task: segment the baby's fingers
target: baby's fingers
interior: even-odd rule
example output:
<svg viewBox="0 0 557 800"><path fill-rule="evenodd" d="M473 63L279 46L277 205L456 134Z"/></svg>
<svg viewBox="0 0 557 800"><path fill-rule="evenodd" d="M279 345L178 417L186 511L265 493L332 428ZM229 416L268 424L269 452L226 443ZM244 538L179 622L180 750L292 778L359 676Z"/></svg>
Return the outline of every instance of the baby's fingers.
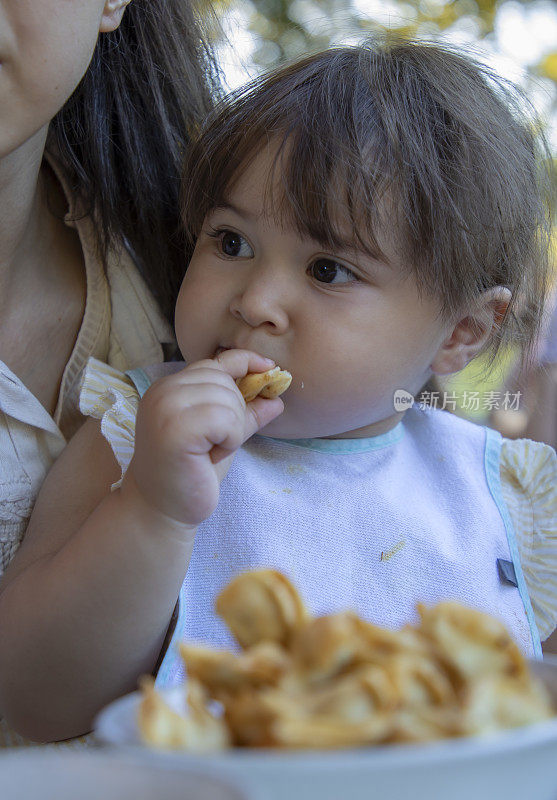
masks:
<svg viewBox="0 0 557 800"><path fill-rule="evenodd" d="M221 352L214 360L222 369L235 379L244 377L248 373L254 373L263 372L271 368L275 365L274 361L250 350L231 349Z"/></svg>
<svg viewBox="0 0 557 800"><path fill-rule="evenodd" d="M246 424L244 430L243 444L255 433L277 417L284 411L284 404L280 398L272 400L265 400L261 397L258 397L246 406ZM211 461L216 464L231 455L236 448L232 448L230 440L220 445L215 445L211 451Z"/></svg>
<svg viewBox="0 0 557 800"><path fill-rule="evenodd" d="M272 399L264 399L259 397L247 404L245 411L245 424L242 444L246 441L259 430L268 424L284 410L284 404L280 398ZM229 439L218 445L214 446L211 452L211 461L215 464L230 456L233 451L238 448L230 445L236 444Z"/></svg>
<svg viewBox="0 0 557 800"><path fill-rule="evenodd" d="M246 416L245 441L258 431L263 428L282 413L284 409L284 404L281 398L269 399L265 399L258 397L246 405Z"/></svg>

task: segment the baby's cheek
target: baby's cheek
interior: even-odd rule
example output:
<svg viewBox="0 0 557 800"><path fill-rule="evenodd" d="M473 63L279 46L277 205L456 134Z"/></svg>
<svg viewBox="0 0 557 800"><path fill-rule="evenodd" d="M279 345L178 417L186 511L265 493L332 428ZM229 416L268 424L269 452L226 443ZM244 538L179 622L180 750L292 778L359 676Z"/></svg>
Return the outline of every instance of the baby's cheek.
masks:
<svg viewBox="0 0 557 800"><path fill-rule="evenodd" d="M331 381L306 382L301 380L289 397L289 390L283 396L289 421L296 421L302 426L314 429L316 424L323 426L322 431L319 435L327 435L335 429L338 420L344 416L347 410L347 400L340 388ZM308 436L303 430L300 436Z"/></svg>
<svg viewBox="0 0 557 800"><path fill-rule="evenodd" d="M177 302L175 312L175 332L178 344L185 359L189 361L195 360L199 342L203 337L203 329L207 322L200 313L200 304L192 303L192 292L184 280Z"/></svg>
<svg viewBox="0 0 557 800"><path fill-rule="evenodd" d="M183 314L178 313L178 309L177 307L175 318L175 333L177 342L184 359L189 361L191 357L186 357L186 355L190 349L189 344L188 329L188 325Z"/></svg>

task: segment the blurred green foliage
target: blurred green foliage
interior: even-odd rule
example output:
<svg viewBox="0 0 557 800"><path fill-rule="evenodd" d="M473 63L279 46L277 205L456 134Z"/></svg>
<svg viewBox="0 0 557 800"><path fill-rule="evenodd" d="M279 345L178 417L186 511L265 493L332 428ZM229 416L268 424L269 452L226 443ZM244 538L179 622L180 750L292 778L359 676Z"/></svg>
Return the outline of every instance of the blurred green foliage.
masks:
<svg viewBox="0 0 557 800"><path fill-rule="evenodd" d="M248 23L249 30L255 36L256 46L252 58L254 65L260 68L269 68L301 55L352 38L361 38L365 33L385 27L409 35L439 35L463 23L473 30L477 40L492 36L497 15L506 4L533 5L540 0L373 0L367 3L356 0L213 0L217 15L221 16L235 6L241 6ZM552 52L545 53L539 63L532 66L532 71L557 83L557 41Z"/></svg>
<svg viewBox="0 0 557 800"><path fill-rule="evenodd" d="M223 20L234 12L240 28L247 28L254 43L246 62L246 52L239 53L251 75L332 45L360 41L366 34L385 29L404 35L431 38L463 34L466 41L478 42L494 40L498 14L517 6L527 10L557 7L557 0L206 0L216 12L216 18ZM541 91L544 96L542 118L537 120L548 136L553 153L557 152L557 41L541 53L538 63L529 64L521 87L530 98ZM224 31L217 24L214 29L215 41L224 37ZM239 46L233 37L227 44L235 49L242 49L244 42ZM553 173L553 181L557 183L557 161ZM517 52L517 61L521 64L521 53ZM530 43L525 37L526 50ZM557 184L553 195L557 195Z"/></svg>

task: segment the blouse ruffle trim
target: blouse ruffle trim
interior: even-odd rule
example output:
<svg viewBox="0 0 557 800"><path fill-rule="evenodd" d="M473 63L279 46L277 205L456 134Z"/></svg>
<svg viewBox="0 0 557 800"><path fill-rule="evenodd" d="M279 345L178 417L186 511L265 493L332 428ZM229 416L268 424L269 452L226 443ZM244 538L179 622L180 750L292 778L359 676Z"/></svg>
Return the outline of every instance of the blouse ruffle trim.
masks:
<svg viewBox="0 0 557 800"><path fill-rule="evenodd" d="M514 525L523 570L541 640L545 640L557 626L557 457L555 451L548 445L526 439L510 440L504 438L501 451L501 476L502 492Z"/></svg>
<svg viewBox="0 0 557 800"><path fill-rule="evenodd" d="M79 401L80 411L84 414L101 420L101 432L111 447L121 470L121 478L111 486L112 490L119 487L133 455L134 449L135 425L139 396L133 382L122 372L91 357L88 362L84 371Z"/></svg>

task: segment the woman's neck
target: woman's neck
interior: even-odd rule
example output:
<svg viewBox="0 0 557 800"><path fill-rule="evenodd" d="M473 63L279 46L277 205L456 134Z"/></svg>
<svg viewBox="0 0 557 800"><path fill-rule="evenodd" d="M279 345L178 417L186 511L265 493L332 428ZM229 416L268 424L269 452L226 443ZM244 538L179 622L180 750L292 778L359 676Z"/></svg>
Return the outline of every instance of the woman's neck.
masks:
<svg viewBox="0 0 557 800"><path fill-rule="evenodd" d="M0 218L0 318L16 303L34 275L40 279L41 258L40 253L44 248L42 230L44 226L46 210L42 201L38 178L46 139L46 129L42 129L37 134L14 151L0 160L0 207L2 211Z"/></svg>
<svg viewBox="0 0 557 800"><path fill-rule="evenodd" d="M71 355L82 320L86 297L86 282L82 248L76 231L66 226L64 220L67 202L61 187L48 168L41 169L44 145L38 134L21 148L0 162L0 202L3 212L0 221L0 358L39 400L50 413L54 412L64 369Z"/></svg>

